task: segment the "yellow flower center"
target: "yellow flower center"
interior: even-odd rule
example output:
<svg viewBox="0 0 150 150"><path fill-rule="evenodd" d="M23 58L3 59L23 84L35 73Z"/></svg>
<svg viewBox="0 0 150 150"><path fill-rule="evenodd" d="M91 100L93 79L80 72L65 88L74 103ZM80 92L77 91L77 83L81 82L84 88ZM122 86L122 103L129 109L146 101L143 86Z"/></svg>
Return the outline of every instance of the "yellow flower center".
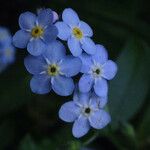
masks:
<svg viewBox="0 0 150 150"><path fill-rule="evenodd" d="M32 37L37 38L41 36L42 36L44 31L42 27L38 26L37 26L33 28L31 32Z"/></svg>
<svg viewBox="0 0 150 150"><path fill-rule="evenodd" d="M52 64L48 66L47 71L48 75L53 76L55 76L59 74L59 70L60 70L59 66L56 65L56 64Z"/></svg>
<svg viewBox="0 0 150 150"><path fill-rule="evenodd" d="M79 28L75 27L74 29L73 27L73 34L77 39L81 39L83 37L83 33L82 32Z"/></svg>

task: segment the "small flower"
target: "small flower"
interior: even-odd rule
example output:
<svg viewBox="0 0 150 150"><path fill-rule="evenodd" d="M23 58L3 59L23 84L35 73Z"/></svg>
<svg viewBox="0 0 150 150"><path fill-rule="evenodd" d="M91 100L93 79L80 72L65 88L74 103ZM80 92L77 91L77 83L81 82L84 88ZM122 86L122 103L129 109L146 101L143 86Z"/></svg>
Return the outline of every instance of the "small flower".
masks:
<svg viewBox="0 0 150 150"><path fill-rule="evenodd" d="M90 56L86 54L82 54L80 58L81 58L82 62L82 65L81 72L84 73L81 78L79 82L79 87L80 91L85 93L90 91L93 86L94 86L94 90L97 95L103 97L104 97L107 95L108 91L108 87L107 82L106 80L110 80L113 79L116 74L117 70L117 66L113 61L109 60L108 61L108 56L107 52L103 46L99 45L95 46L97 47L95 55Z"/></svg>
<svg viewBox="0 0 150 150"><path fill-rule="evenodd" d="M49 9L42 9L38 14L38 16L30 12L26 12L21 14L19 18L19 25L21 29L22 30L17 31L13 38L13 42L16 47L21 48L26 48L27 46L27 49L31 55L38 56L42 54L45 51L46 47L47 44L50 43L56 39L58 32L57 28L53 25L53 14L51 10Z"/></svg>
<svg viewBox="0 0 150 150"><path fill-rule="evenodd" d="M83 93L75 92L74 96L73 101L66 102L66 103L62 105L59 111L59 116L63 121L68 122L74 122L72 131L74 136L77 138L79 138L87 134L91 127L95 128L96 129L101 129L105 127L111 120L110 115L100 107L99 102L101 102L101 98L98 102L95 98L96 97L90 94L92 93Z"/></svg>
<svg viewBox="0 0 150 150"><path fill-rule="evenodd" d="M12 41L12 37L9 31L7 31L9 30L3 27L0 27L0 72L4 70L8 65L14 62L15 58L15 49L12 45L11 43Z"/></svg>
<svg viewBox="0 0 150 150"><path fill-rule="evenodd" d="M76 12L70 8L64 10L62 16L63 22L58 22L57 21L56 26L58 29L58 36L59 38L68 42L68 46L71 52L74 56L80 56L83 49L86 53L90 54L94 54L95 52L95 45L93 41L89 38L93 36L93 32L90 26L86 23L80 20Z"/></svg>
<svg viewBox="0 0 150 150"><path fill-rule="evenodd" d="M14 62L15 56L15 48L11 45L7 45L3 46L3 47L4 48L0 47L0 63L3 64L10 64Z"/></svg>
<svg viewBox="0 0 150 150"><path fill-rule="evenodd" d="M7 44L7 46L9 42L9 45L12 41L12 37L8 29L4 27L1 27L0 25L0 47L3 45Z"/></svg>
<svg viewBox="0 0 150 150"><path fill-rule="evenodd" d="M35 57L33 56L28 56L24 61L26 69L32 74L33 74L33 78L31 80L30 85L31 89L34 93L41 94L45 94L50 92L51 88L59 95L64 96L66 96L71 95L74 89L74 83L72 78L70 77L74 76L79 73L82 63L81 65L81 60L72 56L66 56L65 53L66 53L63 44L57 41L56 41L48 45L46 50L44 54L40 56Z"/></svg>

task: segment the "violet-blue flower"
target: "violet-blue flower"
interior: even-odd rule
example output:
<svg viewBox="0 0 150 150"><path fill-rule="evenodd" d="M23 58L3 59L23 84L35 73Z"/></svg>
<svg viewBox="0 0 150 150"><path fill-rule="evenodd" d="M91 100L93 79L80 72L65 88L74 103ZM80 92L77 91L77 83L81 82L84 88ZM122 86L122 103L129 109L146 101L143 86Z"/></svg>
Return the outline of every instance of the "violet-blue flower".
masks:
<svg viewBox="0 0 150 150"><path fill-rule="evenodd" d="M93 36L93 32L90 26L86 23L80 20L76 12L70 8L68 8L64 10L62 16L63 22L58 22L57 21L56 26L58 29L58 36L59 38L68 42L68 46L71 52L74 56L80 56L83 49L86 53L90 54L94 54L95 52L95 44L91 38Z"/></svg>
<svg viewBox="0 0 150 150"><path fill-rule="evenodd" d="M15 51L16 51L12 44L12 37L8 29L3 27L0 27L0 71L2 71L10 64L14 62L15 58Z"/></svg>
<svg viewBox="0 0 150 150"><path fill-rule="evenodd" d="M45 51L46 47L47 44L50 43L56 39L58 32L57 28L53 25L53 12L49 9L44 9L40 11L37 16L34 14L30 12L26 12L21 14L19 18L19 25L21 29L22 30L17 31L13 38L13 42L16 47L21 48L26 48L27 46L27 49L31 55L38 56L42 54Z"/></svg>
<svg viewBox="0 0 150 150"><path fill-rule="evenodd" d="M44 94L49 93L52 88L58 95L65 96L71 95L74 89L74 83L72 78L70 77L74 76L79 73L82 63L81 65L81 60L72 56L66 56L65 52L66 54L65 48L62 43L58 42L60 41L56 41L48 45L46 50L44 54L40 56L34 57L36 56L28 56L24 61L26 69L32 74L33 74L33 78L31 80L30 84L31 90L35 93L40 94Z"/></svg>
<svg viewBox="0 0 150 150"><path fill-rule="evenodd" d="M105 99L96 98L96 96L95 96L89 92L90 93L85 93L75 92L73 99L73 101L66 102L66 103L62 105L59 111L59 116L63 121L68 122L74 122L72 130L73 135L77 138L79 138L87 134L91 127L95 128L96 129L101 129L105 127L111 120L109 113L106 112L103 108L104 107L100 107L101 99L102 101Z"/></svg>
<svg viewBox="0 0 150 150"><path fill-rule="evenodd" d="M108 91L107 79L108 80L109 80L113 79L116 74L117 70L117 66L113 61L109 60L108 59L108 55L106 49L101 45L96 45L96 51L95 55L90 56L86 54L82 54L80 57L82 61L82 65L81 72L84 73L80 79L79 82L79 87L80 91L85 93L90 91L93 86L94 88L95 93L99 96L104 97L107 95Z"/></svg>

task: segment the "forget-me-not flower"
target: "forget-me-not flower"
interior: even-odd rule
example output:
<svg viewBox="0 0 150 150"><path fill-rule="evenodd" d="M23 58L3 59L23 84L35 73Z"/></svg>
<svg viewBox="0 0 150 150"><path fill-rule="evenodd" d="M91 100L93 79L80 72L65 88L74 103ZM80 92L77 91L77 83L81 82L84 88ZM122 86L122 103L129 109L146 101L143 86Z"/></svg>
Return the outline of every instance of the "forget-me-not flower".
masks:
<svg viewBox="0 0 150 150"><path fill-rule="evenodd" d="M1 27L0 25L0 47L3 45L7 44L8 46L8 42L10 45L12 41L12 37L8 29L4 27Z"/></svg>
<svg viewBox="0 0 150 150"><path fill-rule="evenodd" d="M94 54L95 52L95 44L91 38L93 36L93 32L90 26L86 23L80 20L76 12L70 8L68 8L64 10L62 16L63 22L58 22L57 21L56 26L58 29L58 36L59 38L68 42L68 46L71 52L74 56L80 56L83 49L86 53L90 54Z"/></svg>
<svg viewBox="0 0 150 150"><path fill-rule="evenodd" d="M75 92L73 99L73 101L66 102L66 103L62 105L59 111L59 116L63 121L68 122L74 122L72 130L73 135L78 138L83 136L86 134L87 134L91 127L95 128L96 129L101 129L105 127L111 120L110 116L107 112L102 109L104 107L99 107L102 105L99 105L103 99L96 99L96 96L91 95L91 93L85 93Z"/></svg>
<svg viewBox="0 0 150 150"><path fill-rule="evenodd" d="M48 45L46 50L44 54L40 56L35 57L33 56L28 56L24 61L26 69L32 74L33 74L33 78L31 80L30 85L31 89L34 93L43 94L50 92L51 88L59 95L64 96L66 96L71 95L74 89L74 83L72 78L70 77L74 76L80 72L81 66L81 60L72 56L66 56L66 54L65 47L60 42L56 41Z"/></svg>
<svg viewBox="0 0 150 150"><path fill-rule="evenodd" d="M38 56L42 54L45 50L48 43L50 43L56 39L58 32L57 28L53 25L53 12L49 9L44 9L40 11L37 16L34 14L30 12L26 12L21 14L19 18L19 25L21 29L22 30L17 31L13 38L13 42L16 47L21 48L26 48L27 46L27 49L31 55Z"/></svg>
<svg viewBox="0 0 150 150"><path fill-rule="evenodd" d="M16 51L12 44L12 37L8 29L4 28L5 27L0 27L0 71L4 70L8 65L14 62L15 58L15 53Z"/></svg>
<svg viewBox="0 0 150 150"><path fill-rule="evenodd" d="M90 91L93 86L94 86L94 90L97 95L103 97L107 96L108 90L107 80L111 80L116 74L117 70L117 66L113 61L109 60L108 59L108 54L106 50L103 46L99 45L96 45L96 51L95 55L90 56L86 54L82 54L80 57L82 61L82 65L81 72L84 73L79 81L79 87L80 91L85 93Z"/></svg>

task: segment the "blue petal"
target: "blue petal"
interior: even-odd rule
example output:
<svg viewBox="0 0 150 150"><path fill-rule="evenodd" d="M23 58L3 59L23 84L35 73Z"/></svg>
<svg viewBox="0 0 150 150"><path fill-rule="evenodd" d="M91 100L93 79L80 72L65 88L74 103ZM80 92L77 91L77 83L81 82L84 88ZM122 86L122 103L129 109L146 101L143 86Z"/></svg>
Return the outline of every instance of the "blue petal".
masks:
<svg viewBox="0 0 150 150"><path fill-rule="evenodd" d="M101 129L105 127L105 126L109 124L107 123L110 123L111 119L109 114L103 110L98 110L100 111L97 111L91 115L89 119L90 123L91 126L96 129Z"/></svg>
<svg viewBox="0 0 150 150"><path fill-rule="evenodd" d="M0 48L3 44L7 43L11 43L12 39L11 35L8 29L4 27L0 27Z"/></svg>
<svg viewBox="0 0 150 150"><path fill-rule="evenodd" d="M22 30L18 30L20 31L17 31L13 37L13 43L16 47L20 48L24 48L28 46L27 45L31 37L30 33Z"/></svg>
<svg viewBox="0 0 150 150"><path fill-rule="evenodd" d="M82 51L79 40L76 39L72 37L68 39L68 46L73 56L80 56L82 52Z"/></svg>
<svg viewBox="0 0 150 150"><path fill-rule="evenodd" d="M79 90L84 93L89 92L91 89L93 85L94 81L91 75L83 74L79 81Z"/></svg>
<svg viewBox="0 0 150 150"><path fill-rule="evenodd" d="M37 18L37 21L40 26L45 27L53 23L53 14L51 9L44 9L40 11Z"/></svg>
<svg viewBox="0 0 150 150"><path fill-rule="evenodd" d="M47 27L44 32L43 38L46 43L50 43L55 40L56 40L58 32L57 28L55 27L57 26L51 25Z"/></svg>
<svg viewBox="0 0 150 150"><path fill-rule="evenodd" d="M80 114L80 109L73 101L69 101L71 102L68 102L62 105L59 111L59 116L62 120L67 122L71 122L75 121Z"/></svg>
<svg viewBox="0 0 150 150"><path fill-rule="evenodd" d="M58 77L54 77L54 79L52 81L52 88L58 95L63 96L67 96L71 95L74 89L74 83L72 79L73 78L69 78L61 76L56 76Z"/></svg>
<svg viewBox="0 0 150 150"><path fill-rule="evenodd" d="M108 90L108 85L106 80L101 78L101 79L96 80L95 85L94 83L94 88L95 92L98 96L103 97L107 96Z"/></svg>
<svg viewBox="0 0 150 150"><path fill-rule="evenodd" d="M58 37L61 39L66 41L71 35L71 30L68 25L67 25L63 22L58 22L55 24L58 30Z"/></svg>
<svg viewBox="0 0 150 150"><path fill-rule="evenodd" d="M117 72L117 65L112 61L110 60L106 62L103 66L103 72L102 76L108 80L109 80L113 79Z"/></svg>
<svg viewBox="0 0 150 150"><path fill-rule="evenodd" d="M77 26L78 25L80 20L79 19L78 15L77 14L73 9L69 8L68 8L64 10L62 16L63 21L71 27L73 26Z"/></svg>
<svg viewBox="0 0 150 150"><path fill-rule="evenodd" d="M76 75L80 72L81 68L81 66L82 64L80 59L72 56L68 56L64 58L61 63L60 67L60 71L67 77L71 77Z"/></svg>
<svg viewBox="0 0 150 150"><path fill-rule="evenodd" d="M33 93L40 94L45 94L49 93L51 89L51 85L50 78L44 75L37 75L33 76L33 77L30 82L30 86Z"/></svg>
<svg viewBox="0 0 150 150"><path fill-rule="evenodd" d="M46 44L40 39L34 39L28 43L27 48L28 52L32 55L34 56L38 56L42 54L42 52L43 54L46 49Z"/></svg>
<svg viewBox="0 0 150 150"><path fill-rule="evenodd" d="M82 21L80 21L79 26L79 27L83 33L85 37L86 36L91 37L93 36L93 32L90 26L86 23Z"/></svg>
<svg viewBox="0 0 150 150"><path fill-rule="evenodd" d="M91 98L93 102L96 102L96 107L98 105L99 108L103 108L107 103L108 99L106 95L105 97L100 97L95 94L95 92L93 92ZM93 106L93 103L92 104Z"/></svg>
<svg viewBox="0 0 150 150"><path fill-rule="evenodd" d="M8 64L13 63L15 59L15 50L13 46L8 44L8 43L2 48L1 46L0 51L0 64L4 64L0 66L3 68L2 66L4 66Z"/></svg>
<svg viewBox="0 0 150 150"><path fill-rule="evenodd" d="M82 43L82 47L85 52L91 55L95 54L96 50L96 46L94 42L92 42L94 41L87 37L84 37L81 42Z"/></svg>
<svg viewBox="0 0 150 150"><path fill-rule="evenodd" d="M94 55L92 57L93 60L100 63L100 64L104 64L108 59L108 55L107 51L104 47L104 46L98 44L97 46L96 44L96 51Z"/></svg>
<svg viewBox="0 0 150 150"><path fill-rule="evenodd" d="M88 132L90 129L90 127L89 122L87 118L83 116L80 117L74 122L72 131L74 136L74 137L79 138L83 136L88 133Z"/></svg>
<svg viewBox="0 0 150 150"><path fill-rule="evenodd" d="M76 86L75 91L73 97L73 99L75 103L83 106L87 106L88 105L90 100L91 92L85 93L81 93L77 87Z"/></svg>
<svg viewBox="0 0 150 150"><path fill-rule="evenodd" d="M66 51L64 46L61 42L57 41L55 41L53 42L47 46L47 48L43 55L44 55L45 59L46 58L51 62L57 62L63 59L66 55Z"/></svg>
<svg viewBox="0 0 150 150"><path fill-rule="evenodd" d="M53 23L55 23L59 18L58 14L56 13L58 12L52 11L53 15Z"/></svg>
<svg viewBox="0 0 150 150"><path fill-rule="evenodd" d="M26 13L22 13L19 17L19 25L21 29L27 30L31 30L36 24L36 15L30 12L24 12Z"/></svg>
<svg viewBox="0 0 150 150"><path fill-rule="evenodd" d="M81 59L82 63L81 72L84 73L88 73L89 72L91 67L93 63L91 57L92 56L90 56L85 53L82 54L78 57Z"/></svg>
<svg viewBox="0 0 150 150"><path fill-rule="evenodd" d="M30 55L28 56L24 59L24 64L29 73L34 74L39 74L45 70L45 68L44 68L46 64L45 59L44 61L43 57L39 56L35 57Z"/></svg>

